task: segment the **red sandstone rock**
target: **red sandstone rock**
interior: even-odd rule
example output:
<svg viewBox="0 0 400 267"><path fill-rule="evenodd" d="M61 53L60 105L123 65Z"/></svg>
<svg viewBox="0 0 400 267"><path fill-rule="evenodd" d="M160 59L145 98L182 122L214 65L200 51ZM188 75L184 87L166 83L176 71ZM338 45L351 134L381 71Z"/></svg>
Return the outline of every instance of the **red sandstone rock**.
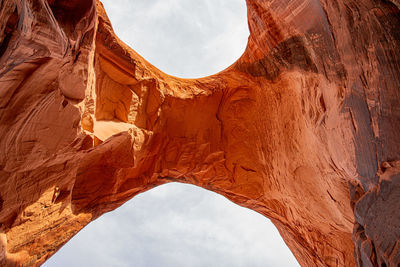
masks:
<svg viewBox="0 0 400 267"><path fill-rule="evenodd" d="M222 72L206 78L190 80L168 76L152 66L115 36L101 3L90 0L3 0L0 4L0 181L1 265L35 266L44 262L84 226L102 214L118 207L135 195L161 184L173 181L191 183L222 194L236 203L259 212L272 220L302 266L398 266L400 262L399 168L400 150L400 96L400 17L398 1L312 0L247 0L250 34L247 50L236 63Z"/></svg>

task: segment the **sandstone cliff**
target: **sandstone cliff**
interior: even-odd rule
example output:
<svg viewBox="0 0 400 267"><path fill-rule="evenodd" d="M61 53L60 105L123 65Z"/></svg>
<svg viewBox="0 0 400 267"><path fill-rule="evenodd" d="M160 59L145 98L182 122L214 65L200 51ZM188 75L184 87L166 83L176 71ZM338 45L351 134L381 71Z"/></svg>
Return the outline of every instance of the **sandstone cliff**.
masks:
<svg viewBox="0 0 400 267"><path fill-rule="evenodd" d="M231 67L213 76L190 80L168 76L151 65L116 37L101 3L92 0L1 0L0 7L0 180L1 265L36 266L45 261L90 221L118 207L135 195L167 182L191 183L221 194L240 205L254 210L271 219L302 266L399 266L400 262L400 102L400 5L398 0L247 0L250 36L246 52Z"/></svg>

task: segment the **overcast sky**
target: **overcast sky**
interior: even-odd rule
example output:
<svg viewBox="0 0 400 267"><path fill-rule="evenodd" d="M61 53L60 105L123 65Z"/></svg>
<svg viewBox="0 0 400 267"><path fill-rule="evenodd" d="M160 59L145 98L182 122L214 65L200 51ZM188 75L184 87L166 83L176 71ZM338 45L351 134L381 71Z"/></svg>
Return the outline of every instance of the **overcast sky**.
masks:
<svg viewBox="0 0 400 267"><path fill-rule="evenodd" d="M214 74L224 69L236 61L245 50L249 34L247 22L247 12L244 0L104 0L103 3L110 18L117 35L148 61L166 73L183 78L196 78Z"/></svg>
<svg viewBox="0 0 400 267"><path fill-rule="evenodd" d="M45 266L64 267L84 267L88 266L105 267L126 267L130 266L139 267L285 267L298 266L297 262L281 238L277 230L269 220L254 211L240 207L220 195L195 186L175 183L160 186L137 196L113 212L104 215L87 226L46 263Z"/></svg>
<svg viewBox="0 0 400 267"><path fill-rule="evenodd" d="M49 267L112 266L161 267L285 267L299 266L292 254L284 243L276 229L270 221L256 212L243 208L212 192L190 185L171 183L153 189L134 198L115 211L104 215L86 227L68 243L43 266ZM175 76L189 78L201 77L217 73L235 62L243 52L246 46L248 35L245 0L103 0L104 5L118 36L152 64L167 73Z"/></svg>

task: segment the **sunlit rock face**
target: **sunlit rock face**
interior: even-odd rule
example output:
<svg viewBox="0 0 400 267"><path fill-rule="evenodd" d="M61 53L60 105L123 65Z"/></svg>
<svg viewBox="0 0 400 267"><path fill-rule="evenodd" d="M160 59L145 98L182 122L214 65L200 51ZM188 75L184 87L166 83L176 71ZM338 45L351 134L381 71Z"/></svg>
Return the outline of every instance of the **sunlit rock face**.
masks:
<svg viewBox="0 0 400 267"><path fill-rule="evenodd" d="M0 4L0 189L1 255L2 265L40 265L84 226L105 212L115 209L137 194L164 183L175 181L194 184L221 194L238 204L256 211L271 219L302 266L398 266L400 262L399 222L400 98L400 17L398 1L247 0L250 37L246 51L236 63L221 73L201 79L187 80L168 76L152 66L116 37L101 3L88 0L3 0Z"/></svg>

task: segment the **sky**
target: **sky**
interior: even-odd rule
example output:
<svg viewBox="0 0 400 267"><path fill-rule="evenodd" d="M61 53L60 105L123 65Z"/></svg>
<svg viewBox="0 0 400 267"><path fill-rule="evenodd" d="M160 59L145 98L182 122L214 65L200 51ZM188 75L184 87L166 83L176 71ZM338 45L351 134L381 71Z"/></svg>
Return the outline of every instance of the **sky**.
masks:
<svg viewBox="0 0 400 267"><path fill-rule="evenodd" d="M156 267L288 267L299 266L294 257L283 241L274 225L265 217L251 210L238 206L222 196L210 191L187 184L172 183L160 186L135 197L113 212L105 214L87 226L73 238L42 266L49 267L78 267L82 266L111 267L115 266ZM184 78L195 78L207 76L221 71L236 61L245 50L248 34L245 0L104 0L103 2L117 36L152 64L168 74Z"/></svg>
<svg viewBox="0 0 400 267"><path fill-rule="evenodd" d="M247 20L247 12L244 0L104 0L103 3L118 37L130 46L148 61L166 73L175 76L183 78L198 78L214 74L226 68L236 61L245 50L249 34Z"/></svg>
<svg viewBox="0 0 400 267"><path fill-rule="evenodd" d="M126 267L130 266L139 267L286 267L299 266L294 257L284 243L276 229L270 221L263 216L251 210L238 206L224 197L213 192L191 185L176 183L172 183L157 187L151 190L136 196L116 210L106 214L88 225L46 262L44 266L50 267L78 267L82 266L111 267Z"/></svg>

